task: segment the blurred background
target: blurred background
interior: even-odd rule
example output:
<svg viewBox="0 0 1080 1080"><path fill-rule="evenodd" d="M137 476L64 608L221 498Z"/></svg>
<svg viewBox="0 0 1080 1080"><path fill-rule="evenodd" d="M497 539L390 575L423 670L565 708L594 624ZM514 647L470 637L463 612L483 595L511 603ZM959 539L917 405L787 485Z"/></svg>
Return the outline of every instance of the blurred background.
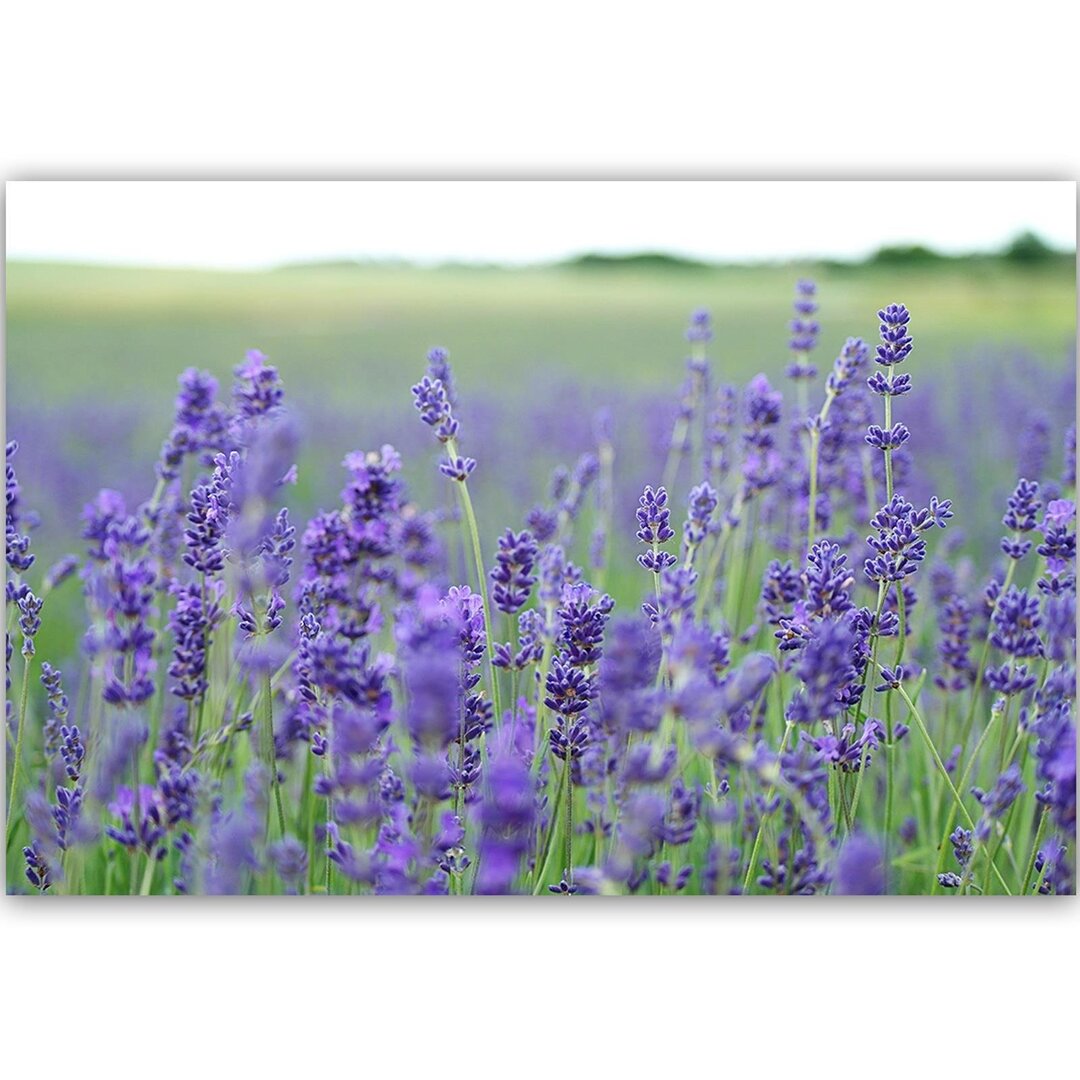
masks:
<svg viewBox="0 0 1080 1080"><path fill-rule="evenodd" d="M693 309L708 308L716 326L709 352L715 381L741 385L760 371L785 391L789 318L796 279L815 280L820 304L819 385L847 336L877 339L877 308L894 301L909 305L916 348L908 365L917 391L899 407L923 481L954 501L972 549L994 550L1004 498L1020 471L1059 475L1064 431L1075 418L1075 184L1056 182L479 182L333 183L18 182L7 185L6 438L18 438L23 504L42 516L33 544L43 563L78 547L79 513L100 487L113 487L138 503L154 488L154 459L170 425L178 374L189 365L211 370L227 395L231 369L255 346L278 366L304 437L299 484L290 499L295 518L337 501L345 453L391 442L405 455L411 491L426 506L446 505L449 495L434 467L435 443L411 406L410 386L424 373L427 349L445 345L456 373L465 451L480 461L473 484L488 539L544 499L551 470L593 447L596 409L612 408L620 518L632 544L634 501L644 482L657 483L688 355L683 332Z"/></svg>

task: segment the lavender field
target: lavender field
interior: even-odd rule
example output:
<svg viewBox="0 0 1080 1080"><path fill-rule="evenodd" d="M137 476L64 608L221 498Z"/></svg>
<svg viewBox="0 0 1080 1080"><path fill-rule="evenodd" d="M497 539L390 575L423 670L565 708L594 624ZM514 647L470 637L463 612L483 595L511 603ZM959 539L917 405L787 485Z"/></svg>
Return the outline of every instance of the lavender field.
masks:
<svg viewBox="0 0 1080 1080"><path fill-rule="evenodd" d="M1072 275L981 269L919 277L909 271L759 268L660 278L546 275L358 273L290 271L272 286L74 270L61 310L55 267L9 270L7 445L7 891L27 894L1050 895L1075 891L1075 283Z"/></svg>

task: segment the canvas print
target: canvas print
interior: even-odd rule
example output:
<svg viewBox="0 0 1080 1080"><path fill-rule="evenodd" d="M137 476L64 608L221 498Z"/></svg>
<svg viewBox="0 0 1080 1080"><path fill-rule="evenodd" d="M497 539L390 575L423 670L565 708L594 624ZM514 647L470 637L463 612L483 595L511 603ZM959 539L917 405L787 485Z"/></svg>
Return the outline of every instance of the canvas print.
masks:
<svg viewBox="0 0 1080 1080"><path fill-rule="evenodd" d="M6 421L6 891L46 902L56 896L532 896L552 904L598 896L1028 896L1033 904L1075 891L1076 765L1075 189L1071 184L427 183L329 184L9 184L8 190Z"/></svg>

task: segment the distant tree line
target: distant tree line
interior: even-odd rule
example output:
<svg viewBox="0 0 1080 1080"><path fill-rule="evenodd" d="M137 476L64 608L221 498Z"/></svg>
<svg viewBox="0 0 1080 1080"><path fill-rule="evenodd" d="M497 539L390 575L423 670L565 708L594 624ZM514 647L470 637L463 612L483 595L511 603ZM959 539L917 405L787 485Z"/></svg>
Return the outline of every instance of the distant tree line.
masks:
<svg viewBox="0 0 1080 1080"><path fill-rule="evenodd" d="M858 266L925 267L950 264L971 260L983 261L1000 260L1013 264L1030 266L1058 264L1073 260L1076 253L1055 248L1034 232L1026 231L1019 234L998 251L968 253L957 255L943 253L923 244L893 245L883 246L863 260L823 259L821 264L840 269ZM621 254L590 252L566 260L559 265L576 269L622 269L687 271L706 269L728 264L707 262L666 252L647 251Z"/></svg>

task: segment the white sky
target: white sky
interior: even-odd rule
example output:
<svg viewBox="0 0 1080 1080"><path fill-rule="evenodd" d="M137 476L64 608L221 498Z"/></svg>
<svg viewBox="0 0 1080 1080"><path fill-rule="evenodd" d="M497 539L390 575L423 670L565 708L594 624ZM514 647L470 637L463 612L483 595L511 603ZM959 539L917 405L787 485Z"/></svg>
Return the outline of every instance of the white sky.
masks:
<svg viewBox="0 0 1080 1080"><path fill-rule="evenodd" d="M1057 246L1074 247L1077 187L1072 181L288 181L12 181L6 185L7 257L230 268L259 267L300 260L344 258L401 258L427 263L455 260L519 263L557 259L586 251L662 250L705 258L731 260L865 255L883 244L919 242L950 253L995 248L1023 229L1032 229Z"/></svg>

